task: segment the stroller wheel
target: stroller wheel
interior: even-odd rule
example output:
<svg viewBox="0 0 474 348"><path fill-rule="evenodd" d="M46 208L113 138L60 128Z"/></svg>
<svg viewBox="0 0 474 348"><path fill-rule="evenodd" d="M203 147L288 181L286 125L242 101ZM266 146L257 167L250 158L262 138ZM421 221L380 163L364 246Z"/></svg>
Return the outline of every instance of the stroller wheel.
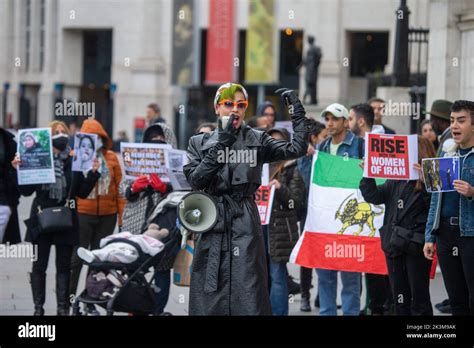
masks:
<svg viewBox="0 0 474 348"><path fill-rule="evenodd" d="M97 310L95 305L93 304L87 304L85 307L85 315L90 316L100 316L100 314L98 310Z"/></svg>
<svg viewBox="0 0 474 348"><path fill-rule="evenodd" d="M76 301L75 301L72 306L72 316L81 316L83 315L80 309L80 303Z"/></svg>

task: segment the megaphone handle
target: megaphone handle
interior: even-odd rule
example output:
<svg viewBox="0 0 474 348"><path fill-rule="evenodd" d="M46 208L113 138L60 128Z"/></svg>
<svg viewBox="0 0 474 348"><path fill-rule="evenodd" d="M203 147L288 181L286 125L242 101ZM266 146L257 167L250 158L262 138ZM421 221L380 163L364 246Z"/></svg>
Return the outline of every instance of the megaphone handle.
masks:
<svg viewBox="0 0 474 348"><path fill-rule="evenodd" d="M188 237L189 233L189 231L188 231L182 227L181 228L182 239L181 244L181 248L183 251L186 247Z"/></svg>

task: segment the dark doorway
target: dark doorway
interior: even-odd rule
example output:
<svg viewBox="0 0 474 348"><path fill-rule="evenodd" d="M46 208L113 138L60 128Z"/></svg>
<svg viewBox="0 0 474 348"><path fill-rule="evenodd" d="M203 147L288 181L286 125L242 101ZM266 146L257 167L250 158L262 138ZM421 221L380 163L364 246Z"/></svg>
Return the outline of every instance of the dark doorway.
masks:
<svg viewBox="0 0 474 348"><path fill-rule="evenodd" d="M385 66L388 61L388 46L389 36L388 32L354 32L349 33L350 47L350 73L351 77L364 77L369 73L373 73L378 72L383 73Z"/></svg>
<svg viewBox="0 0 474 348"><path fill-rule="evenodd" d="M20 84L19 95L19 124L20 128L33 128L37 126L38 97L40 86L38 85L34 85Z"/></svg>
<svg viewBox="0 0 474 348"><path fill-rule="evenodd" d="M111 138L113 137L113 102L110 96L111 73L112 53L112 30L95 30L93 31L84 31L83 35L83 84L81 88L80 99L81 102L91 102L95 103L95 117L103 126Z"/></svg>
<svg viewBox="0 0 474 348"><path fill-rule="evenodd" d="M299 75L298 68L302 61L303 32L294 30L288 28L280 32L280 61L279 67L280 84L290 89L299 90Z"/></svg>

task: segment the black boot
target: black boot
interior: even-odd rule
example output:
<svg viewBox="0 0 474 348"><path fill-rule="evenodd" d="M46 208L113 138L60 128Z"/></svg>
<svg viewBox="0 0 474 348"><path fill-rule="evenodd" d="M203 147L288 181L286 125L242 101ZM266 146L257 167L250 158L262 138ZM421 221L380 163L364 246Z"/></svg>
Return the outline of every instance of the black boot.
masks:
<svg viewBox="0 0 474 348"><path fill-rule="evenodd" d="M303 296L302 294L301 300L300 311L305 312L311 312L310 299L310 298L309 294L304 294Z"/></svg>
<svg viewBox="0 0 474 348"><path fill-rule="evenodd" d="M301 293L300 284L295 282L291 276L289 276L287 277L288 287L288 293L294 295Z"/></svg>
<svg viewBox="0 0 474 348"><path fill-rule="evenodd" d="M34 306L35 310L33 316L44 316L44 310L43 306L45 301L46 273L38 273L32 272L30 275L30 279L32 291Z"/></svg>
<svg viewBox="0 0 474 348"><path fill-rule="evenodd" d="M56 286L57 308L57 316L69 316L69 292L70 272L61 272L56 274Z"/></svg>

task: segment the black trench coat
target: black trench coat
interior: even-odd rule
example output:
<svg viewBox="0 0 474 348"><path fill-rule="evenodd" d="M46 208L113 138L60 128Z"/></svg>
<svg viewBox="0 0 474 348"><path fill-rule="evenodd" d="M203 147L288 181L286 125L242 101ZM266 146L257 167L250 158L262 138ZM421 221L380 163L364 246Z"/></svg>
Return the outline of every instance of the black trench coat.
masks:
<svg viewBox="0 0 474 348"><path fill-rule="evenodd" d="M209 134L199 134L192 137L189 142L188 153L189 162L184 168L184 172L193 189L202 190L214 197L218 204L219 212L218 221L214 229L201 235L195 246L190 288L189 315L271 315L271 308L269 298L266 260L263 237L258 210L254 198L254 193L261 183L261 172L263 163L301 157L307 152L309 128L308 122L303 113L293 115L294 136L292 142L272 139L267 133L242 125L235 142L230 148L234 150L255 150L257 163L219 163L218 156L225 146L217 141L217 130Z"/></svg>

